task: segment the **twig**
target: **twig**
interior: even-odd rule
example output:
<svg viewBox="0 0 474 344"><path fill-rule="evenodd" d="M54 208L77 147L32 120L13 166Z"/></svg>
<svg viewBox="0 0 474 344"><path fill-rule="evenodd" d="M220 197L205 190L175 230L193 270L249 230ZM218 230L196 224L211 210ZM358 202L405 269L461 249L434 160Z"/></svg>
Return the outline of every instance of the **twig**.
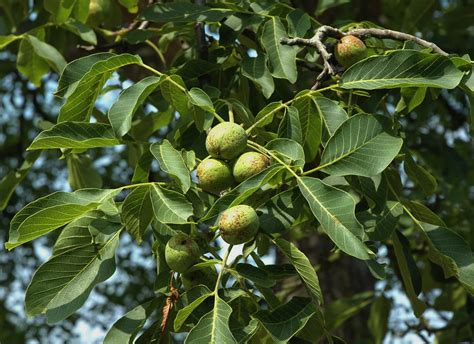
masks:
<svg viewBox="0 0 474 344"><path fill-rule="evenodd" d="M347 32L346 35L352 35L358 37L368 37L387 38L402 41L412 41L423 47L430 48L435 52L439 54L444 56L448 56L449 54L437 46L435 43L427 41L418 37L405 33L392 30L384 29L368 28L370 29L354 29Z"/></svg>

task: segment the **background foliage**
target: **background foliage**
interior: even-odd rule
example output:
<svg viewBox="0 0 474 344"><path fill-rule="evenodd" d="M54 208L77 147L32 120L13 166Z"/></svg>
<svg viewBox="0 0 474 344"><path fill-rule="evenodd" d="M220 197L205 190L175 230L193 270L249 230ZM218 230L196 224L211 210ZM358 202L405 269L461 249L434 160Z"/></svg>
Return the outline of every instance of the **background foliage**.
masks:
<svg viewBox="0 0 474 344"><path fill-rule="evenodd" d="M423 340L455 341L472 340L472 256L473 148L469 136L473 85L471 57L474 45L472 19L474 4L470 1L359 1L225 2L156 4L148 8L146 1L7 1L0 1L1 95L0 202L2 227L1 240L15 250L2 253L0 341L12 342L65 340L82 328L96 329L100 338L122 314L132 309L138 319L164 304L165 296L151 297L169 282L157 277L155 256L162 235L184 227L190 207L176 213L154 209L171 192L159 186L135 188L128 201L150 194L154 204L138 218L122 210L122 220L137 230L121 235L114 277L97 285L83 308L59 323L48 325L44 316L27 319L23 310L25 290L34 272L50 255L61 256L68 233L85 235L83 246L75 248L84 259L93 259L99 278L83 277L86 292L113 272L113 249L118 243L117 227L86 217L66 230L52 232L31 242L32 236L8 236L8 228L28 228L12 218L25 204L58 190L69 191L89 187L107 190L82 194L80 202L60 210L73 219L84 210L92 209L115 188L148 180L147 166L151 165L150 182L174 182L176 192L186 192L193 184L186 169L194 167L193 150L198 158L205 158L204 137L216 114L228 118L230 108L236 120L257 135L254 140L263 145L278 136L284 138L265 146L295 170L319 170L278 193L258 194L272 206L260 207L262 229L273 236L292 224L292 229L274 242L259 238L258 253L271 255L279 264L293 263L306 285L306 290L288 265L264 268L255 253L251 256L260 268L245 263L234 268L252 289L256 286L274 313L255 309L239 294L208 298L212 290L200 286L193 295L182 295L178 309L200 297L204 309L210 301L224 319L230 315L226 302L246 308L255 320L241 319L249 332L259 327L255 338L285 341L306 324L314 325L316 306L301 297L323 298L327 331L348 340L381 342L384 338L405 338L410 332ZM392 49L399 50L367 61L365 66L344 73L338 89L315 94L308 91L321 67L315 50L279 45L279 37L310 37L320 23L346 29L352 25L380 26L422 36L457 57L441 58L413 44L367 38L371 54L380 56ZM254 203L245 190L257 191L262 183L237 187L208 212L197 206L195 190L188 193L197 217L210 219L238 198ZM33 315L48 307L49 322L60 320L80 306L57 312L54 298L47 302L26 296L26 311ZM313 196L330 207L342 206L357 214L357 221L350 216L335 224L325 217ZM198 309L189 318L182 311L168 326L196 323L205 312ZM166 170L160 160L179 153L173 147L186 150L182 164ZM265 182L288 178L280 164L274 164L265 174ZM280 313L298 320L284 327L274 325ZM339 144L344 136L370 140L370 144L356 140L347 147ZM153 209L161 219L145 234ZM343 253L364 259L370 258L369 250L377 253L377 260L367 264ZM320 283L306 265L302 251L314 264ZM163 140L166 153L146 143ZM69 203L69 194L59 193L55 202ZM43 283L29 289L30 296L45 289ZM37 279L52 280L45 267ZM69 221L53 213L59 227ZM279 307L270 290L287 303ZM287 210L285 217L274 216L274 209ZM329 191L338 196L324 201L323 194ZM94 245L87 227L96 228ZM377 154L377 159L366 158L367 151ZM290 187L300 187L302 198ZM39 228L37 219L29 228ZM43 226L44 234L53 227ZM403 65L416 67L404 70Z"/></svg>

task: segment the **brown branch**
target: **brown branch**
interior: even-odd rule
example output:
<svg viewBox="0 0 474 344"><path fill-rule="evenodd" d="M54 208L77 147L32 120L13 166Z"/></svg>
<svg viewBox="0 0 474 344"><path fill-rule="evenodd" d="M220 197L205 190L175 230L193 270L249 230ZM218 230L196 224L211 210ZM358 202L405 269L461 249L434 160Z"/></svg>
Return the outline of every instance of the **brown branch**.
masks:
<svg viewBox="0 0 474 344"><path fill-rule="evenodd" d="M418 37L405 33L392 30L384 29L368 28L370 29L354 29L347 32L346 35L352 35L358 37L366 37L387 38L402 41L412 41L423 47L432 49L435 52L439 54L444 56L448 56L449 54L438 47L435 43L427 41Z"/></svg>
<svg viewBox="0 0 474 344"><path fill-rule="evenodd" d="M328 50L327 46L322 42L329 37L339 39L347 35L352 35L360 38L363 37L367 37L388 38L401 41L412 41L423 47L429 48L440 55L447 56L448 53L439 48L436 44L406 33L385 29L369 28L371 29L354 29L345 33L336 28L324 25L317 29L313 37L308 39L299 37L291 38L281 38L279 43L286 45L295 46L293 45L314 47L318 52L322 58L324 67L320 74L316 77L316 82L312 88L313 89L319 88L322 82L329 76L337 74L340 71L331 63L332 55Z"/></svg>

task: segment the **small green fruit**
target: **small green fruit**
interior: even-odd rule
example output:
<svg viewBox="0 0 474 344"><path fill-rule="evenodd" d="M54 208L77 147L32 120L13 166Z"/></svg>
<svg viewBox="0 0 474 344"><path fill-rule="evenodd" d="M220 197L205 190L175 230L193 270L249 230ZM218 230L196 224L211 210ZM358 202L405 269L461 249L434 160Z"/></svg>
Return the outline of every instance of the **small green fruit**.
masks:
<svg viewBox="0 0 474 344"><path fill-rule="evenodd" d="M352 35L348 35L341 38L339 42L336 45L335 50L335 57L338 62L342 65L347 68L351 66L357 62L367 57L367 48L362 40Z"/></svg>
<svg viewBox="0 0 474 344"><path fill-rule="evenodd" d="M241 154L246 149L247 141L247 135L244 129L240 125L229 122L225 122L217 125L209 131L206 141L206 148L211 157L229 160L234 158Z"/></svg>
<svg viewBox="0 0 474 344"><path fill-rule="evenodd" d="M235 179L239 183L246 179L255 175L263 170L269 166L270 162L268 158L264 155L260 153L256 152L246 152L239 157L235 162L233 166L233 175Z"/></svg>
<svg viewBox="0 0 474 344"><path fill-rule="evenodd" d="M170 269L176 272L182 273L189 269L198 259L200 255L200 251L198 246L194 240L185 233L178 233L171 238L166 245L165 250L165 259Z"/></svg>
<svg viewBox="0 0 474 344"><path fill-rule="evenodd" d="M181 280L185 289L188 290L200 284L207 286L210 290L214 289L217 277L217 273L214 267L210 267L205 268L193 271L187 272L181 275Z"/></svg>
<svg viewBox="0 0 474 344"><path fill-rule="evenodd" d="M222 213L219 222L219 226L222 239L229 244L236 245L245 243L251 241L257 233L259 228L259 219L254 209L247 205L239 205L228 209Z"/></svg>
<svg viewBox="0 0 474 344"><path fill-rule="evenodd" d="M228 188L232 185L234 181L231 170L228 164L223 161L215 159L210 158L202 161L197 168L197 176L199 180L199 184L203 190L216 194L218 194L222 191Z"/></svg>

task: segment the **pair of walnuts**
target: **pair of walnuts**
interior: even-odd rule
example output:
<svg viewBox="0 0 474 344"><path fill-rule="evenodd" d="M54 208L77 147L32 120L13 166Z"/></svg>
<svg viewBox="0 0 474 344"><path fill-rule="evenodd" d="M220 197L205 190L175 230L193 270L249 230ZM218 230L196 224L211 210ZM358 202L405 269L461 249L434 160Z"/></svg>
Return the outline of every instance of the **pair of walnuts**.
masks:
<svg viewBox="0 0 474 344"><path fill-rule="evenodd" d="M197 176L199 180L199 184L204 191L219 195L237 182L241 182L257 174L269 166L270 160L263 154L251 151L245 152L247 148L247 133L240 125L229 122L219 124L210 130L206 139L206 148L210 156L202 161L197 168ZM256 235L260 225L258 215L252 207L247 205L237 205L226 210L220 214L219 225L220 233L223 240L232 245L242 244L251 241ZM165 258L168 265L173 271L183 273L183 283L192 278L187 270L198 261L200 254L199 246L190 236L184 233L178 233L169 240L165 249Z"/></svg>

